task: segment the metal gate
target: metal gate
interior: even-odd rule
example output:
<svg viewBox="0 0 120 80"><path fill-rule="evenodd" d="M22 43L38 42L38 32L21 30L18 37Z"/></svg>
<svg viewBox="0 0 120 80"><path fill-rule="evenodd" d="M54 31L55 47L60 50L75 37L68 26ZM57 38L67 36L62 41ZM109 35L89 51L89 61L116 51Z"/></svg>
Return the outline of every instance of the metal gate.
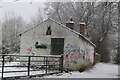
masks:
<svg viewBox="0 0 120 80"><path fill-rule="evenodd" d="M15 77L19 78L24 77L31 77L40 76L52 74L57 73L63 72L63 56L61 55L49 56L51 55L47 56L33 56L17 55L0 55L0 67L1 71L0 69L1 77L2 79L6 78ZM18 74L20 75L17 75Z"/></svg>

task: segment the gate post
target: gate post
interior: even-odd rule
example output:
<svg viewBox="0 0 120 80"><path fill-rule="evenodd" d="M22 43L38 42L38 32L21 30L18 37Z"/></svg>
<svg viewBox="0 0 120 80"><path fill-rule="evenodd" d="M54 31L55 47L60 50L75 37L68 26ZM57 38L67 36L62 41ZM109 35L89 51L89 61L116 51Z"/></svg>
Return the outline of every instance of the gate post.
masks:
<svg viewBox="0 0 120 80"><path fill-rule="evenodd" d="M45 66L46 74L47 76L47 65L48 67L47 63L48 65L47 61L48 57L47 56L45 61L46 67Z"/></svg>
<svg viewBox="0 0 120 80"><path fill-rule="evenodd" d="M63 54L61 54L61 57L60 60L61 58L60 62L61 60L60 66L61 64L60 69L62 74L63 70Z"/></svg>
<svg viewBox="0 0 120 80"><path fill-rule="evenodd" d="M2 73L1 78L3 79L4 67L4 61L5 63L4 58L5 60L4 55L2 55L3 60L2 61Z"/></svg>
<svg viewBox="0 0 120 80"><path fill-rule="evenodd" d="M30 56L28 56L28 76L30 76Z"/></svg>

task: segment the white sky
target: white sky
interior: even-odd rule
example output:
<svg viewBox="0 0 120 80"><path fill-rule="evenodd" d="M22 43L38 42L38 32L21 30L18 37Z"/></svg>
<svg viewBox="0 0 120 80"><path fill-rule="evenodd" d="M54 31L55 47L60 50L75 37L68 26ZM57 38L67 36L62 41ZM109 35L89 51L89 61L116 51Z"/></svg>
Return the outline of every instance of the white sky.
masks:
<svg viewBox="0 0 120 80"><path fill-rule="evenodd" d="M0 21L2 21L5 14L6 13L10 12L8 13L14 12L16 16L17 14L19 17L19 15L23 17L25 21L26 20L27 22L31 21L29 20L36 15L38 8L43 8L44 6L44 2L59 2L57 1L61 2L65 1L64 2L74 1L78 2L83 1L83 0L19 0L20 1L16 0L0 0L1 1L0 4ZM90 2L91 1L95 1L93 0L84 0L85 1ZM108 0L111 1L119 1L117 0ZM107 1L105 0L97 0L100 1ZM34 3L30 4L31 1L32 1ZM18 2L15 2L16 1Z"/></svg>
<svg viewBox="0 0 120 80"><path fill-rule="evenodd" d="M38 8L43 8L45 6L44 3L45 2L41 2L44 0L40 0L39 2L34 2L34 0L32 4L30 4L31 0L24 0L24 3L22 0L17 2L13 2L16 0L5 0L1 2L0 1L0 6L3 8L0 8L0 21L2 21L5 14L6 13L10 13L14 12L16 14L14 15L21 16L22 16L25 21L29 22L31 18L35 16L37 14Z"/></svg>

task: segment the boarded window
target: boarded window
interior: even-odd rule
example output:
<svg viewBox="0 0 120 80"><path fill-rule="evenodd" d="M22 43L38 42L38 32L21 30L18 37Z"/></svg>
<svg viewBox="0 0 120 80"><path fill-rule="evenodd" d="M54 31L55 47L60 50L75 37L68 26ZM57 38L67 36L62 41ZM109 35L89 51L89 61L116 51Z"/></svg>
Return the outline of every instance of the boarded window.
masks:
<svg viewBox="0 0 120 80"><path fill-rule="evenodd" d="M52 38L51 41L51 55L58 55L63 54L64 46L64 38Z"/></svg>
<svg viewBox="0 0 120 80"><path fill-rule="evenodd" d="M46 35L51 35L52 33L51 26L50 24L47 28Z"/></svg>

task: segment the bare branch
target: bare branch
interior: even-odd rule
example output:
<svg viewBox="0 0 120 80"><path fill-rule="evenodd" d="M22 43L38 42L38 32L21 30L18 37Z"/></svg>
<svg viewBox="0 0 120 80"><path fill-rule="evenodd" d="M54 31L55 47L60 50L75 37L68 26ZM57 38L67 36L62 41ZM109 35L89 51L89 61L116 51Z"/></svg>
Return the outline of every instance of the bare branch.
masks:
<svg viewBox="0 0 120 80"><path fill-rule="evenodd" d="M3 0L0 0L1 3ZM1 6L0 6L1 9L3 7Z"/></svg>
<svg viewBox="0 0 120 80"><path fill-rule="evenodd" d="M3 0L0 0L1 3Z"/></svg>
<svg viewBox="0 0 120 80"><path fill-rule="evenodd" d="M15 0L12 2L17 2L21 0Z"/></svg>
<svg viewBox="0 0 120 80"><path fill-rule="evenodd" d="M33 2L33 0L31 0L30 3L31 5Z"/></svg>

